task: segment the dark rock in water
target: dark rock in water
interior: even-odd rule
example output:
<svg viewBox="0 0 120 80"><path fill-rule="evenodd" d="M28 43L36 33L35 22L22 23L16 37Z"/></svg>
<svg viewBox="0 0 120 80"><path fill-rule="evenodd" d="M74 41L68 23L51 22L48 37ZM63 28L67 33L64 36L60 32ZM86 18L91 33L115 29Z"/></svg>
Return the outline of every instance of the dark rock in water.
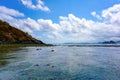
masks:
<svg viewBox="0 0 120 80"><path fill-rule="evenodd" d="M54 50L51 50L51 52L54 52Z"/></svg>
<svg viewBox="0 0 120 80"><path fill-rule="evenodd" d="M48 64L46 64L46 66L50 66L52 68L56 67L55 66Z"/></svg>
<svg viewBox="0 0 120 80"><path fill-rule="evenodd" d="M51 66L53 68L56 66Z"/></svg>
<svg viewBox="0 0 120 80"><path fill-rule="evenodd" d="M47 80L56 80L51 78L49 79Z"/></svg>
<svg viewBox="0 0 120 80"><path fill-rule="evenodd" d="M39 66L39 64L34 65L37 66Z"/></svg>
<svg viewBox="0 0 120 80"><path fill-rule="evenodd" d="M50 66L50 64L46 64L46 66Z"/></svg>
<svg viewBox="0 0 120 80"><path fill-rule="evenodd" d="M38 50L40 49L35 49Z"/></svg>
<svg viewBox="0 0 120 80"><path fill-rule="evenodd" d="M41 48L39 49L35 49L37 50L41 50Z"/></svg>

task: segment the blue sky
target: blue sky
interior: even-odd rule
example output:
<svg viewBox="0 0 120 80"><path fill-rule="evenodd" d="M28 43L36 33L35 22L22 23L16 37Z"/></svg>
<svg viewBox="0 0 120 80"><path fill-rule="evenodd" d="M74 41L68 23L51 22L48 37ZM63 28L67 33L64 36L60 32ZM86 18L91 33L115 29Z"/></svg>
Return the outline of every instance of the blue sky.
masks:
<svg viewBox="0 0 120 80"><path fill-rule="evenodd" d="M119 29L120 31L120 16L119 18L120 12L120 0L73 0L0 0L0 19L1 19L8 22L12 25L18 28L27 32L38 39L42 40L43 42L50 43L55 43L78 42L82 43L87 42L99 42L109 40L116 40L116 41L120 40L119 36L120 34Z"/></svg>

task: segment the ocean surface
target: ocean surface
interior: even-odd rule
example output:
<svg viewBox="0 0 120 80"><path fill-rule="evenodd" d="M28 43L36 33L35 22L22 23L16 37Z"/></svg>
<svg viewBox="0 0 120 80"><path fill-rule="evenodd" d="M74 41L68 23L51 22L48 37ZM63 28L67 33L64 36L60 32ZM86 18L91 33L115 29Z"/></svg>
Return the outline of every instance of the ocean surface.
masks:
<svg viewBox="0 0 120 80"><path fill-rule="evenodd" d="M102 46L98 46L100 47L94 46L50 46L46 47L21 47L14 50L10 52L2 53L1 51L0 56L0 80L120 80L120 47L108 46L110 47Z"/></svg>

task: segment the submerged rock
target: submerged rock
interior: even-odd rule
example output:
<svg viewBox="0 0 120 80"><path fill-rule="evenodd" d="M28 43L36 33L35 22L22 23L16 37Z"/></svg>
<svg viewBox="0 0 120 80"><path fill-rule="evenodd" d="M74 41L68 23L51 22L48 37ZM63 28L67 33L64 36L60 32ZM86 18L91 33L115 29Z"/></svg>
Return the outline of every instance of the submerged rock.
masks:
<svg viewBox="0 0 120 80"><path fill-rule="evenodd" d="M39 66L39 64L35 64L35 66Z"/></svg>
<svg viewBox="0 0 120 80"><path fill-rule="evenodd" d="M38 50L40 49L35 49Z"/></svg>
<svg viewBox="0 0 120 80"><path fill-rule="evenodd" d="M56 50L51 50L51 52L54 52Z"/></svg>
<svg viewBox="0 0 120 80"><path fill-rule="evenodd" d="M56 66L51 66L53 68Z"/></svg>
<svg viewBox="0 0 120 80"><path fill-rule="evenodd" d="M41 50L41 48L39 49L35 49L37 50Z"/></svg>
<svg viewBox="0 0 120 80"><path fill-rule="evenodd" d="M48 66L52 68L56 67L54 65L46 64L46 66Z"/></svg>
<svg viewBox="0 0 120 80"><path fill-rule="evenodd" d="M50 64L46 64L46 66L50 66Z"/></svg>

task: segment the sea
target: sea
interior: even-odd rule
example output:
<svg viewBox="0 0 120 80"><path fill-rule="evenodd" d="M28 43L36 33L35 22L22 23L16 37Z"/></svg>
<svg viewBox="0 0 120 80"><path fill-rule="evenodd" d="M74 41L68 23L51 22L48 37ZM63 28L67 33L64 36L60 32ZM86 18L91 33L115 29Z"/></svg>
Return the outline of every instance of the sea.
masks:
<svg viewBox="0 0 120 80"><path fill-rule="evenodd" d="M27 47L21 47L17 48L12 51L8 52L0 52L0 80L120 80L120 46L118 45L58 45L54 46L47 46Z"/></svg>

